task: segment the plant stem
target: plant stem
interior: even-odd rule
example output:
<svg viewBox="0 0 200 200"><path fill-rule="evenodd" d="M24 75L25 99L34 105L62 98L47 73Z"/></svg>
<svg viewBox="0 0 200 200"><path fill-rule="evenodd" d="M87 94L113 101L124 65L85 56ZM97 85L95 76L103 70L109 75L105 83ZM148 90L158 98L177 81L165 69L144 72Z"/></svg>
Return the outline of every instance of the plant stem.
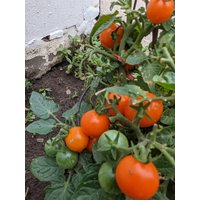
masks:
<svg viewBox="0 0 200 200"><path fill-rule="evenodd" d="M149 101L149 102L157 100L161 100L166 101L174 100L175 98L174 94L173 96L165 97L161 96L163 97L159 96L161 97L149 98L144 98L142 99L137 101L136 99L135 105L136 104L141 103L145 101Z"/></svg>
<svg viewBox="0 0 200 200"><path fill-rule="evenodd" d="M162 48L163 53L166 58L167 59L161 58L161 63L162 61L168 63L170 67L171 67L174 72L175 70L175 65L173 59L170 54L167 48L165 47Z"/></svg>
<svg viewBox="0 0 200 200"><path fill-rule="evenodd" d="M154 49L157 42L158 34L158 28L154 28L152 32L152 49Z"/></svg>
<svg viewBox="0 0 200 200"><path fill-rule="evenodd" d="M132 30L134 25L132 24L130 25L126 28L125 27L124 32L121 42L120 41L119 52L120 52L125 49L126 41L130 34Z"/></svg>
<svg viewBox="0 0 200 200"><path fill-rule="evenodd" d="M152 143L153 146L160 151L171 164L175 167L175 161L173 157L167 152L165 147L161 144L157 142Z"/></svg>
<svg viewBox="0 0 200 200"><path fill-rule="evenodd" d="M53 113L48 113L60 124L58 125L65 126L67 125L65 124L58 119Z"/></svg>
<svg viewBox="0 0 200 200"><path fill-rule="evenodd" d="M136 8L137 2L137 0L134 1L133 10L137 9Z"/></svg>
<svg viewBox="0 0 200 200"><path fill-rule="evenodd" d="M112 59L113 60L117 61L117 58L111 54L106 52L106 51L98 49L90 45L86 44L85 46L89 48L93 49L92 55L94 53L98 53L106 56Z"/></svg>
<svg viewBox="0 0 200 200"><path fill-rule="evenodd" d="M81 107L81 103L82 103L84 97L90 88L90 85L89 85L82 94L81 96L78 104L80 104L78 106L78 110L76 114L80 112ZM78 121L78 125L80 125L80 118Z"/></svg>
<svg viewBox="0 0 200 200"><path fill-rule="evenodd" d="M115 111L116 115L110 118L113 120L122 121L127 124L128 124L129 127L133 130L137 137L139 141L143 140L145 138L139 127L133 123L121 114L118 110L114 104L112 104L112 109Z"/></svg>

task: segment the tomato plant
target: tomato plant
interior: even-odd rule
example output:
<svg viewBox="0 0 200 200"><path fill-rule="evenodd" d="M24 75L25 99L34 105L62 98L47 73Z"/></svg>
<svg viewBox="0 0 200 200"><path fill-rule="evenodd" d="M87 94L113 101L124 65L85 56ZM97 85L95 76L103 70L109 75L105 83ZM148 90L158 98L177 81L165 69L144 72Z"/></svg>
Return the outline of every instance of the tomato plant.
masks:
<svg viewBox="0 0 200 200"><path fill-rule="evenodd" d="M141 118L140 123L140 127L145 128L151 126L152 126L159 121L162 115L163 111L163 104L161 100L154 100L152 101L151 101L147 108L146 108L144 112L148 115L147 116L145 115ZM138 112L138 111L130 106L134 104L131 99L129 102L128 102L124 112L126 117L130 120L134 120ZM151 93L147 93L146 96L149 98L156 98L156 96L155 95ZM147 105L149 103L147 102L143 102L143 106ZM141 97L136 98L139 100L143 98ZM150 116L150 120L149 118Z"/></svg>
<svg viewBox="0 0 200 200"><path fill-rule="evenodd" d="M66 144L69 149L76 152L80 152L84 150L87 147L89 139L87 135L84 134L82 128L80 127L72 127L69 131L68 135L66 136L65 141Z"/></svg>
<svg viewBox="0 0 200 200"><path fill-rule="evenodd" d="M147 18L154 24L158 24L162 23L166 21L172 16L174 9L174 0L150 0L150 1L147 6Z"/></svg>
<svg viewBox="0 0 200 200"><path fill-rule="evenodd" d="M153 197L157 191L159 187L159 174L156 168L153 163L149 163L145 164L138 161L131 155L129 155L120 160L119 164L117 165L116 172L116 180L119 187L121 191L129 197L134 199L143 200L147 200Z"/></svg>
<svg viewBox="0 0 200 200"><path fill-rule="evenodd" d="M81 119L81 126L84 133L88 136L98 137L99 136L104 132L109 129L109 125L110 125L109 119L106 115L102 114L98 114L95 110L91 110L85 113L84 114Z"/></svg>
<svg viewBox="0 0 200 200"><path fill-rule="evenodd" d="M147 6L136 9L137 1L128 0L119 0L111 3L111 12L113 7L119 6L125 17L120 16L118 11L105 15L100 16L88 37L77 37L71 39L71 47L67 48L60 46L58 50L59 55L67 62L66 73L73 72L76 77L84 81L84 90L78 101L74 106L63 113L61 118L57 113L60 107L55 101L33 91L30 98L30 110L37 119L26 126L26 131L33 134L45 135L53 131L58 133L44 144L45 155L32 159L30 170L35 177L40 181L48 182L49 184L45 190L45 200L60 199L76 200L80 199L111 200L123 200L131 198L137 200L157 199L175 200L173 189L175 185L175 86L175 26L173 14L174 4L172 0L156 0L145 1ZM146 37L152 35L152 41L144 44Z"/></svg>

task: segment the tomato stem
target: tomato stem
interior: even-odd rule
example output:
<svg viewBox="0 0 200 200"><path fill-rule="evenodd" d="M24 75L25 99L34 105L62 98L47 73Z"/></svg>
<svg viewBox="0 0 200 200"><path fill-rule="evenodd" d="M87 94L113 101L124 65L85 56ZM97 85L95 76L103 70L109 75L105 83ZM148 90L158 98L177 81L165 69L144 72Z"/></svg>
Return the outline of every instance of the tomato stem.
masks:
<svg viewBox="0 0 200 200"><path fill-rule="evenodd" d="M49 113L58 123L58 124L62 126L66 126L66 124L65 124L58 119L53 113Z"/></svg>
<svg viewBox="0 0 200 200"><path fill-rule="evenodd" d="M137 137L139 141L143 140L145 138L138 125L137 125L125 117L120 113L116 107L117 106L113 103L110 105L112 105L112 109L115 111L116 115L112 117L111 118L110 116L111 120L115 121L113 120L118 121L123 121L125 123L133 130Z"/></svg>
<svg viewBox="0 0 200 200"><path fill-rule="evenodd" d="M169 52L167 48L165 47L162 48L163 55L164 53L165 58L161 58L160 60L161 62L165 62L170 66L173 71L175 71L175 66L174 61Z"/></svg>
<svg viewBox="0 0 200 200"><path fill-rule="evenodd" d="M175 167L175 161L173 157L168 153L165 147L161 144L157 142L153 142L152 145L161 152L170 163Z"/></svg>
<svg viewBox="0 0 200 200"><path fill-rule="evenodd" d="M173 94L172 96L166 97L162 96L153 98L143 98L140 100L136 100L135 104L136 103L141 103L145 101L149 101L149 102L157 100L168 101L176 99L175 98L175 97Z"/></svg>

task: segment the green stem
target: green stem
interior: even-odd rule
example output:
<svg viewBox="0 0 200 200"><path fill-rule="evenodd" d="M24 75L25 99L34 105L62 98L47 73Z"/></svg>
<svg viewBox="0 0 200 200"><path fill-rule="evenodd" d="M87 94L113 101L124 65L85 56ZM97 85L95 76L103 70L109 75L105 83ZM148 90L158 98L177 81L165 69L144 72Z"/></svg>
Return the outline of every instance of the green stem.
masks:
<svg viewBox="0 0 200 200"><path fill-rule="evenodd" d="M49 113L58 123L58 124L62 126L66 126L66 124L65 124L58 119L53 113Z"/></svg>
<svg viewBox="0 0 200 200"><path fill-rule="evenodd" d="M165 62L169 64L169 66L173 69L171 70L175 71L175 66L174 61L169 52L167 48L165 47L162 48L163 53L166 58L167 59L161 58L161 62Z"/></svg>
<svg viewBox="0 0 200 200"><path fill-rule="evenodd" d="M141 103L145 101L151 101L149 102L157 100L168 101L176 99L175 98L174 94L173 96L167 97L162 97L148 98L144 98L135 102L135 104Z"/></svg>
<svg viewBox="0 0 200 200"><path fill-rule="evenodd" d="M175 167L175 161L173 157L168 153L165 147L161 144L157 142L152 143L153 146L160 151L171 164Z"/></svg>
<svg viewBox="0 0 200 200"><path fill-rule="evenodd" d="M121 42L120 41L119 52L120 52L125 49L125 47L127 39L129 36L132 30L134 25L133 24L129 25L126 29L125 27L124 32Z"/></svg>
<svg viewBox="0 0 200 200"><path fill-rule="evenodd" d="M145 138L139 127L137 126L121 114L118 110L115 105L112 104L112 109L115 111L116 115L110 118L113 120L113 119L119 121L121 121L127 124L135 133L139 141L143 140Z"/></svg>
<svg viewBox="0 0 200 200"><path fill-rule="evenodd" d="M92 55L94 53L98 53L106 56L112 59L113 60L117 61L117 58L111 54L106 52L106 51L98 49L90 45L86 44L85 46L89 48L93 49Z"/></svg>

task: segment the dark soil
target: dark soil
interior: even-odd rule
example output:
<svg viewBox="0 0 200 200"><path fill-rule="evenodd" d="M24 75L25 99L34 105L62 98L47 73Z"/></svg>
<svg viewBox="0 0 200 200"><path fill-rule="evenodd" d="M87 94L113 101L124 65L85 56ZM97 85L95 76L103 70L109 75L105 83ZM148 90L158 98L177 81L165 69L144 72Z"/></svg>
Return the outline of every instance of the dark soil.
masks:
<svg viewBox="0 0 200 200"><path fill-rule="evenodd" d="M49 72L40 79L32 81L32 87L26 93L26 107L29 107L28 99L29 99L32 90L37 91L40 89L48 88L51 90L48 94L48 96L52 97L54 101L60 105L60 110L56 116L60 119L62 119L61 115L65 111L74 105L78 101L80 96L82 92L83 82L77 79L72 75L68 75L62 70L62 66L56 66ZM28 133L25 134L25 152L26 150L25 159L25 181L26 191L28 190L27 196L27 200L44 200L44 194L43 190L47 185L47 183L43 183L39 181L33 176L29 170L29 167L32 159L36 157L44 154L44 143L51 137L58 133L55 131L45 136L33 136L32 134Z"/></svg>

